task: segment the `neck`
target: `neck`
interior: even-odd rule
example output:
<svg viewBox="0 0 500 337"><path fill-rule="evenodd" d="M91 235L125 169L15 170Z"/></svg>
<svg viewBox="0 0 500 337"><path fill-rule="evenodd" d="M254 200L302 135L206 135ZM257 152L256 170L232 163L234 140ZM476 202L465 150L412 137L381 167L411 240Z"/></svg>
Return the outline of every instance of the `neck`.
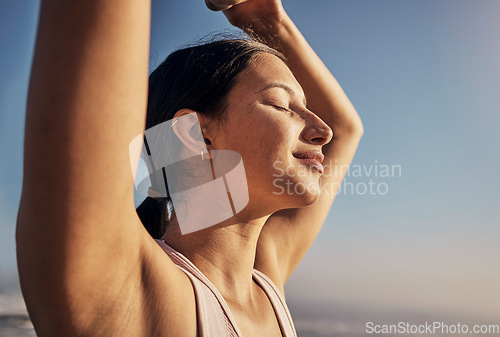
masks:
<svg viewBox="0 0 500 337"><path fill-rule="evenodd" d="M238 303L245 303L252 302L254 298L254 285L252 275L255 261L257 244L262 228L269 216L242 221L235 218L230 219L220 224L192 233L184 235L181 234L176 218L168 224L166 233L162 238L167 244L187 257L215 286L227 301Z"/></svg>

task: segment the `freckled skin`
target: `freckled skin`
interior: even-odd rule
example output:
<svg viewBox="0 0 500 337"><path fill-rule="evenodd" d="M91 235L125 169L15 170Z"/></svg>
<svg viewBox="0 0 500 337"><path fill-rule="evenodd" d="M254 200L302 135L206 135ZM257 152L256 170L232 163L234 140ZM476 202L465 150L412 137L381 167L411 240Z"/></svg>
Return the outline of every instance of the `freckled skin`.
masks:
<svg viewBox="0 0 500 337"><path fill-rule="evenodd" d="M113 1L93 0L54 1L42 1L27 103L23 183L16 230L17 258L23 295L38 336L103 336L120 335L135 336L194 337L198 335L196 297L191 280L164 252L145 229L134 206L132 191L134 186L130 168L131 156L138 160L140 148L130 152L130 141L144 132L147 104L151 1L125 1L113 7ZM211 9L221 9L231 24L246 31L250 27L261 41L280 44L293 72L277 57L264 53L242 72L228 98L227 121L214 129L198 114L209 150L226 149L237 151L243 156L251 200L245 209L222 223L182 236L176 216L169 223L162 239L192 262L217 289L228 304L244 336L282 336L269 298L252 278L253 268L269 277L283 296L286 282L317 236L331 207L335 194L310 190L305 194L273 194L273 173L280 173L272 164L280 160L289 170L290 182L296 186L321 183L331 185L340 184L344 175L322 176L291 154L321 150L326 143L336 134L334 142L323 148L326 161L335 161L337 169L350 164L363 133L361 119L338 83L285 12L280 0L206 0ZM302 91L292 72L301 83L317 116L306 108ZM197 153L200 144L185 138L187 148ZM307 169L312 173L304 177L297 174ZM190 109L181 109L176 114L191 113ZM281 86L264 90L269 84Z"/></svg>
<svg viewBox="0 0 500 337"><path fill-rule="evenodd" d="M310 141L317 127L329 128L326 124L304 106L304 92L286 64L274 55L263 54L238 75L236 84L228 95L227 119L214 133L213 141L208 149L226 149L236 151L242 156L246 172L250 197L249 205L270 213L283 208L306 206L315 202L320 196L319 180L321 175L294 157L291 153L317 150L321 152L321 147ZM286 187L283 183L290 179L292 192L294 185L298 183L309 187L305 193L277 193L283 191L272 184L275 179L281 179L278 185ZM274 83L285 84L293 90L293 95L280 88L274 87L261 91L267 86ZM288 109L288 111L277 108L276 106ZM317 137L322 136L318 132Z"/></svg>

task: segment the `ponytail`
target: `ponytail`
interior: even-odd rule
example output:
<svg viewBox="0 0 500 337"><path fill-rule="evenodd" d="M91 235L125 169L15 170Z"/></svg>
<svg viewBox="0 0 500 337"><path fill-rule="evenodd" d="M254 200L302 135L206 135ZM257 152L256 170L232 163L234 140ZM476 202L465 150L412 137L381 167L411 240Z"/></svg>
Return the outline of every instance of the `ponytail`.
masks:
<svg viewBox="0 0 500 337"><path fill-rule="evenodd" d="M168 218L167 206L171 201L170 197L164 198L160 198L156 199L149 196L135 209L138 215L145 228L154 239L160 239L164 234L169 221Z"/></svg>

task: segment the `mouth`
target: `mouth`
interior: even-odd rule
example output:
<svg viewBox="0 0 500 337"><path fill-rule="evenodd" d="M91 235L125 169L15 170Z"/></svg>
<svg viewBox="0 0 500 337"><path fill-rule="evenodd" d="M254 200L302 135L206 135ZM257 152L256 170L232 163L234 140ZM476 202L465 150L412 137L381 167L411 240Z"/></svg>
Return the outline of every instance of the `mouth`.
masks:
<svg viewBox="0 0 500 337"><path fill-rule="evenodd" d="M293 155L294 157L302 161L306 165L315 169L321 174L323 174L324 168L322 164L323 160L324 160L324 156L321 152L315 151L309 151L311 152L295 153Z"/></svg>

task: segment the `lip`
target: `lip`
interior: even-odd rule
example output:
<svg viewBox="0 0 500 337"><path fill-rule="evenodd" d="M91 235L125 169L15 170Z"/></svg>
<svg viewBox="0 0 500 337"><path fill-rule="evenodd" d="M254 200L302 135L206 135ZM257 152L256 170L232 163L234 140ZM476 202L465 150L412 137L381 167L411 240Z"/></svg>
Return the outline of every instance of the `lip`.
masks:
<svg viewBox="0 0 500 337"><path fill-rule="evenodd" d="M322 174L324 170L322 163L324 159L324 155L320 152L316 151L310 151L308 152L298 153L294 153L293 155L294 157L315 168Z"/></svg>

